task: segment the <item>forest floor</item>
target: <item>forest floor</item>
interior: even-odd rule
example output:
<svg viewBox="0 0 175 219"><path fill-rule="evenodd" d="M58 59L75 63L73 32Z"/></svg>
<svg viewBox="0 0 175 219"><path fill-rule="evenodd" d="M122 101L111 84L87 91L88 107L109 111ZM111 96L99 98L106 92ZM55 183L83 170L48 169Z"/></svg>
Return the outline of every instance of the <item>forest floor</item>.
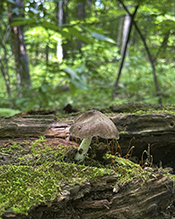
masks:
<svg viewBox="0 0 175 219"><path fill-rule="evenodd" d="M162 219L175 217L175 205L174 186L175 178L172 167L163 168L157 166L153 163L148 165L140 165L130 161L127 153L123 155L119 153L114 154L110 146L102 157L95 156L93 146L83 164L75 164L74 157L80 141L67 135L57 137L46 137L42 135L38 137L8 138L0 140L0 214L3 219L11 218L20 219L36 218L41 219L48 218L105 218L116 218L116 214L121 216L117 218L151 218L149 217ZM107 142L97 142L100 149L106 147ZM64 116L63 120L67 120Z"/></svg>

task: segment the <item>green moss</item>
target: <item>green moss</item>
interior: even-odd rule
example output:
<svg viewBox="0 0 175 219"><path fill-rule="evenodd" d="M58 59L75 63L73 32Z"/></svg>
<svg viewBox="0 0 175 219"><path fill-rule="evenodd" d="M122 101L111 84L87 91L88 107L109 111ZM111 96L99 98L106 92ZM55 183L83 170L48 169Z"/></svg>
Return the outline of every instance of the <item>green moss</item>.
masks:
<svg viewBox="0 0 175 219"><path fill-rule="evenodd" d="M20 113L20 111L18 110L16 110L8 108L0 108L0 117L10 117L16 114Z"/></svg>
<svg viewBox="0 0 175 219"><path fill-rule="evenodd" d="M28 141L21 142L17 142L9 141L7 145L1 146L0 147L1 152L0 154L5 156L9 158L8 159L9 163L20 163L28 165L32 165L41 164L46 162L55 160L60 161L62 161L66 154L69 150L69 148L65 146L59 144L54 147L52 146L54 145L48 145L45 140L44 136L40 136L39 138L33 141L27 142Z"/></svg>
<svg viewBox="0 0 175 219"><path fill-rule="evenodd" d="M106 170L94 167L86 167L82 165L71 164L56 162L49 162L37 167L27 166L5 165L0 167L0 215L7 209L11 209L16 212L26 214L29 208L35 204L52 200L59 196L61 191L61 183L66 181L74 184L88 179L89 181L94 180L98 180L98 177L111 173L111 170ZM76 182L72 179L76 178Z"/></svg>
<svg viewBox="0 0 175 219"><path fill-rule="evenodd" d="M136 177L149 178L149 173L142 170L140 166L127 159L117 157L108 153L103 158L109 160L108 165L104 165L98 161L90 157L86 158L85 165L78 165L73 163L74 150L72 154L68 154L72 149L67 146L57 145L57 147L48 144L46 140L42 135L37 139L32 141L16 142L9 142L9 144L1 146L1 150L4 156L8 156L8 164L0 165L0 215L6 210L10 209L23 214L27 214L29 208L38 203L45 202L53 200L61 194L62 185L67 182L72 186L76 184L80 184L85 181L98 181L101 176L112 174L117 174L119 177L117 182L128 181ZM69 159L67 160L64 158L68 155Z"/></svg>
<svg viewBox="0 0 175 219"><path fill-rule="evenodd" d="M141 103L129 103L125 104L118 104L114 106L112 106L108 109L105 109L104 112L107 113L111 113L116 112L116 113L120 112L124 113L141 114L158 113L166 113L175 114L175 105L169 105L163 106L155 104Z"/></svg>
<svg viewBox="0 0 175 219"><path fill-rule="evenodd" d="M86 165L77 165L72 162L66 163L64 159L66 154L70 151L70 148L60 145L55 148L47 144L46 139L41 136L34 141L27 142L27 141L16 143L18 142L10 142L1 148L2 153L7 154L9 159L8 164L0 165L0 215L6 210L10 209L19 213L26 214L30 207L38 203L45 202L53 200L60 195L61 189L61 185L68 181L70 185L78 184L86 180L90 182L99 180L100 176L111 174L119 174L121 179L126 180L131 179L133 173L131 169L137 168L133 163L124 159L115 156L115 163L107 166L102 165L99 161L95 161L91 158L87 159Z"/></svg>
<svg viewBox="0 0 175 219"><path fill-rule="evenodd" d="M0 146L2 156L9 159L4 165L0 166L0 215L6 210L10 209L19 213L26 214L30 207L37 203L46 202L54 199L60 195L62 183L67 182L72 183L70 184L80 183L86 180L92 181L97 180L99 176L109 174L114 170L74 164L72 158L72 162L66 163L64 159L66 155L70 150L67 146L59 145L55 147L52 145L48 145L46 140L42 135L39 138L33 141L16 142L10 141L7 143Z"/></svg>

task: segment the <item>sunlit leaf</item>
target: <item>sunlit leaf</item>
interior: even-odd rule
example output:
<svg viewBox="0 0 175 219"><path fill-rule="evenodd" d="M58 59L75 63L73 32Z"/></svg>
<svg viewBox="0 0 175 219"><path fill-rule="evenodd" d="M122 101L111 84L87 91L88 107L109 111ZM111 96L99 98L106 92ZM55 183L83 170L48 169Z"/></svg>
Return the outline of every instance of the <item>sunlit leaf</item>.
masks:
<svg viewBox="0 0 175 219"><path fill-rule="evenodd" d="M110 43L116 44L116 42L112 39L103 35L100 34L96 32L91 32L91 35L100 40L109 42Z"/></svg>
<svg viewBox="0 0 175 219"><path fill-rule="evenodd" d="M89 33L95 38L99 40L105 41L111 43L116 44L116 42L112 39L108 37L106 37L106 36L96 32L93 30L91 30L95 28L92 28L92 29L83 25L81 25L82 29L83 29Z"/></svg>
<svg viewBox="0 0 175 219"><path fill-rule="evenodd" d="M90 43L91 41L91 40L87 38L89 37L87 37L79 31L74 27L68 27L69 31L69 32L71 35L76 37L80 39L81 40L86 43Z"/></svg>
<svg viewBox="0 0 175 219"><path fill-rule="evenodd" d="M87 85L83 77L82 76L77 74L77 72L70 68L64 68L63 71L68 75L70 79L70 83L74 85L76 88L81 89L87 89Z"/></svg>

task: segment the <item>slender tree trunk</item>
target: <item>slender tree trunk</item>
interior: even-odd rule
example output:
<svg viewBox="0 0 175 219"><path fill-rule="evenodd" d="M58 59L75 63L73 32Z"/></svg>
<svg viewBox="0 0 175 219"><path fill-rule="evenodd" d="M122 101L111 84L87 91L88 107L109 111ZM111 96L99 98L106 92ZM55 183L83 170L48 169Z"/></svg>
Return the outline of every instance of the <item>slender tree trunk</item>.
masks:
<svg viewBox="0 0 175 219"><path fill-rule="evenodd" d="M6 17L4 20L2 16L0 30L0 45L1 49L0 60L0 70L4 79L5 84L7 93L8 93L9 101L9 107L12 108L13 108L13 105L11 99L11 85L9 71L9 61L10 57L8 53L7 45L6 47L7 40L9 33L10 32L7 32L8 25L8 21L6 21ZM2 4L1 2L0 4Z"/></svg>
<svg viewBox="0 0 175 219"><path fill-rule="evenodd" d="M91 0L87 0L88 12L88 16L90 17L92 13L91 7L92 3Z"/></svg>
<svg viewBox="0 0 175 219"><path fill-rule="evenodd" d="M86 17L85 10L85 2L81 2L77 3L77 18L80 19L84 19ZM79 49L81 49L82 45L82 41L80 40L78 40L77 47Z"/></svg>
<svg viewBox="0 0 175 219"><path fill-rule="evenodd" d="M34 54L35 52L34 58L35 56L34 62L36 66L39 62L39 57L38 59L39 53L39 43L35 43L34 45L35 49Z"/></svg>
<svg viewBox="0 0 175 219"><path fill-rule="evenodd" d="M63 19L62 24L69 23L70 21L68 16L66 16L70 13L69 12L68 2L71 2L67 0L63 0L63 7L62 5L63 9ZM61 45L62 47L63 58L66 59L68 55L67 52L70 48L71 46L71 42L72 44L71 40L67 40L66 43L65 43ZM58 20L58 13L57 12L57 20ZM58 8L57 10L57 11L58 12ZM56 6L58 7L58 5ZM59 23L58 24L59 26Z"/></svg>
<svg viewBox="0 0 175 219"><path fill-rule="evenodd" d="M148 47L144 37L139 28L137 25L137 24L133 19L133 23L136 29L142 40L145 47L146 51L148 55L149 60L152 68L154 81L156 90L156 94L158 98L158 102L161 106L162 104L162 97L159 85L158 79L156 74L156 70L154 62L154 59L153 59ZM119 0L128 14L131 16L132 16L125 5L124 5L122 1Z"/></svg>
<svg viewBox="0 0 175 219"><path fill-rule="evenodd" d="M16 68L17 82L19 87L30 87L31 85L29 70L28 63L28 58L27 54L25 41L24 37L24 33L23 26L15 26L11 28L11 39L12 50L15 57ZM23 12L23 0L15 0L13 5L14 6L9 8L9 23L13 22L16 17L21 16L23 17L24 16L22 10ZM15 14L14 11L15 11L19 12Z"/></svg>
<svg viewBox="0 0 175 219"><path fill-rule="evenodd" d="M9 98L11 98L11 87L10 89L11 85L10 80L9 70L8 61L9 61L7 57L7 50L3 43L1 41L0 44L4 51L4 55L3 59L4 60L0 59L0 66L1 72L5 82L6 88L8 95ZM10 101L9 107L12 108L13 106L12 102Z"/></svg>
<svg viewBox="0 0 175 219"><path fill-rule="evenodd" d="M48 31L48 38L45 50L45 58L46 56L45 60L46 58L46 62L47 70L48 70L49 61L49 57L50 47L49 48L50 40L50 35Z"/></svg>
<svg viewBox="0 0 175 219"><path fill-rule="evenodd" d="M119 22L118 30L117 41L117 45L120 49L120 53L121 55L121 50L122 50L121 46L122 42L121 44L122 40L122 31L123 23L124 19L123 16L121 16Z"/></svg>
<svg viewBox="0 0 175 219"><path fill-rule="evenodd" d="M129 28L131 20L131 18L128 13L125 15L125 16L123 28L123 35L122 39L123 37L122 43L121 54L123 57L123 55L125 48L126 43L128 35ZM129 41L127 45L126 56L128 56Z"/></svg>
<svg viewBox="0 0 175 219"><path fill-rule="evenodd" d="M119 69L117 78L115 83L114 86L112 94L113 99L115 98L118 87L119 81L121 74L125 59L127 50L128 43L130 38L131 31L134 19L139 6L137 5L135 8L135 10L133 14L131 15L131 19L128 32L127 37L127 38L124 49L122 56L121 63Z"/></svg>
<svg viewBox="0 0 175 219"><path fill-rule="evenodd" d="M63 10L63 2L64 4L63 0L62 1L58 1L57 4L57 15L58 25L61 26L63 25L63 13L64 15ZM59 61L61 62L63 58L63 52L62 41L63 40L59 39L57 44L57 48L56 55L58 59L58 61Z"/></svg>

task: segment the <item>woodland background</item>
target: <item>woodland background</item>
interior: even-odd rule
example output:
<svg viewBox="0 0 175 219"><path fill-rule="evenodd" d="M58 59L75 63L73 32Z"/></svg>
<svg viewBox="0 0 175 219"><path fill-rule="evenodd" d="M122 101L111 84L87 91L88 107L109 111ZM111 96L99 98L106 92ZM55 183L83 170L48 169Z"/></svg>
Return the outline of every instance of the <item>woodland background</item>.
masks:
<svg viewBox="0 0 175 219"><path fill-rule="evenodd" d="M60 109L69 103L80 109L100 108L119 103L138 102L165 104L172 104L175 100L175 91L174 87L175 77L175 43L175 0L169 0L134 0L128 1L112 0L30 0L0 0L0 72L0 112L9 108L21 111L27 111L31 109Z"/></svg>

